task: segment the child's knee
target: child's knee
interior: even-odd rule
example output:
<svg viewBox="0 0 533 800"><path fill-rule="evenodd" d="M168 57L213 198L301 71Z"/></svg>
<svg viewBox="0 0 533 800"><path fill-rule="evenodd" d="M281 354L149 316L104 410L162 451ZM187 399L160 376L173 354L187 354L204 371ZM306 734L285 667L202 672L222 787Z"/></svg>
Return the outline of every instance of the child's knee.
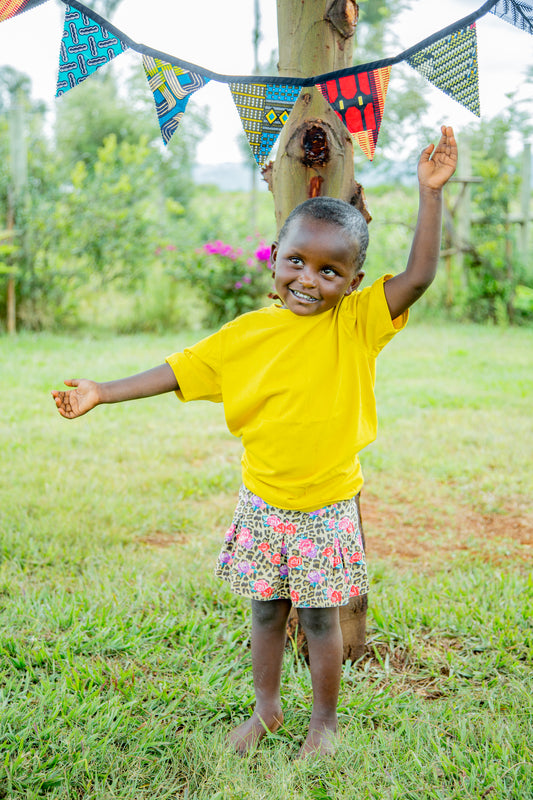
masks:
<svg viewBox="0 0 533 800"><path fill-rule="evenodd" d="M336 632L339 626L339 609L335 607L333 608L298 608L298 615L307 637L325 638Z"/></svg>
<svg viewBox="0 0 533 800"><path fill-rule="evenodd" d="M279 600L263 601L252 600L252 607L253 623L265 628L272 627L284 626L286 622L291 606L290 601Z"/></svg>

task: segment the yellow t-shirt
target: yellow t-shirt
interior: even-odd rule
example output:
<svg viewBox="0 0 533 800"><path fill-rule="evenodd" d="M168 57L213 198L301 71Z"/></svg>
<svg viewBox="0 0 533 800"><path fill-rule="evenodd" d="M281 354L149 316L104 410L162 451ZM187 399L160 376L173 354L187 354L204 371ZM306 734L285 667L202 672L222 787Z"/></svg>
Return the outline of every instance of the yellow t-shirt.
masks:
<svg viewBox="0 0 533 800"><path fill-rule="evenodd" d="M311 511L355 495L361 489L363 478L357 453L376 438L377 420L374 390L376 356L398 330L406 325L408 312L391 321L383 287L387 274L369 287L345 297L336 307L316 316L300 316L276 304L241 316L223 326L217 333L166 359L173 370L179 385L178 397L184 401L201 399L224 403L226 422L231 433L241 438L243 443L242 472L243 483L268 503L281 508Z"/></svg>

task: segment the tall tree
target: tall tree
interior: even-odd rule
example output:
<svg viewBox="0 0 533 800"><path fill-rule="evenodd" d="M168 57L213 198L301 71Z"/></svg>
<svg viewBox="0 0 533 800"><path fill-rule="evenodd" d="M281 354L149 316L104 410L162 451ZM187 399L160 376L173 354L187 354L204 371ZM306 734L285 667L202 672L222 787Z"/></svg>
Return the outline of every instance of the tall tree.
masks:
<svg viewBox="0 0 533 800"><path fill-rule="evenodd" d="M362 186L355 180L353 144L350 134L319 91L313 88L305 88L301 93L281 133L276 159L263 172L273 194L278 231L291 210L299 203L311 197L326 195L344 199L359 209L369 222L370 216L366 208ZM307 77L349 67L353 64L354 36L358 22L359 6L355 0L277 0L279 60L279 76ZM355 597L340 611L344 645L344 658L355 660L363 654L366 622L367 598ZM385 0L365 4L370 13L383 18L393 5ZM288 624L294 626L295 614Z"/></svg>

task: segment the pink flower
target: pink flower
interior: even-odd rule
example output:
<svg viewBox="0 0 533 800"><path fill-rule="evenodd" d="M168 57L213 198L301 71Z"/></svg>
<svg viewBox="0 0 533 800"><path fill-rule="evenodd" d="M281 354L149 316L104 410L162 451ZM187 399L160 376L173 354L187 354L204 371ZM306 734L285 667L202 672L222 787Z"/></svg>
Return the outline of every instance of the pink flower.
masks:
<svg viewBox="0 0 533 800"><path fill-rule="evenodd" d="M281 560L281 554L279 553L274 553L271 558L271 563L275 565L279 565Z"/></svg>
<svg viewBox="0 0 533 800"><path fill-rule="evenodd" d="M274 527L275 527L281 523L281 519L275 515L269 515L266 520L267 525Z"/></svg>
<svg viewBox="0 0 533 800"><path fill-rule="evenodd" d="M170 244L166 246L166 250L169 251L175 251L177 250L176 246Z"/></svg>
<svg viewBox="0 0 533 800"><path fill-rule="evenodd" d="M236 539L237 543L243 546L247 549L251 548L253 544L253 538L248 528L242 528L240 532L237 535Z"/></svg>
<svg viewBox="0 0 533 800"><path fill-rule="evenodd" d="M262 594L266 591L271 588L266 580L262 579L258 579L260 580L255 581L253 585L254 590L259 592Z"/></svg>
<svg viewBox="0 0 533 800"><path fill-rule="evenodd" d="M251 283L251 277L249 275L245 275L243 279L244 283L249 284Z"/></svg>
<svg viewBox="0 0 533 800"><path fill-rule="evenodd" d="M358 586L352 585L351 585L349 593L350 597L359 596L360 591Z"/></svg>
<svg viewBox="0 0 533 800"><path fill-rule="evenodd" d="M262 551L263 552L267 552L269 549L269 543L267 542L262 542L262 543L258 545L258 549Z"/></svg>
<svg viewBox="0 0 533 800"><path fill-rule="evenodd" d="M344 517L339 521L338 526L339 530L345 530L351 533L352 532L354 531L354 527L352 522L351 521L348 517Z"/></svg>
<svg viewBox="0 0 533 800"><path fill-rule="evenodd" d="M333 548L329 547L325 548L324 549L322 555L327 558L329 558L333 556L334 552Z"/></svg>
<svg viewBox="0 0 533 800"><path fill-rule="evenodd" d="M353 553L349 560L349 563L356 563L362 561L363 557L361 552L357 552Z"/></svg>
<svg viewBox="0 0 533 800"><path fill-rule="evenodd" d="M313 541L308 538L307 539L301 540L298 544L299 549L302 555L312 557L316 556L316 548Z"/></svg>
<svg viewBox="0 0 533 800"><path fill-rule="evenodd" d="M234 288L237 289L241 289L243 285L242 282L238 281L234 284Z"/></svg>
<svg viewBox="0 0 533 800"><path fill-rule="evenodd" d="M288 567L291 568L297 568L301 566L302 564L302 558L299 556L293 556L288 559Z"/></svg>
<svg viewBox="0 0 533 800"><path fill-rule="evenodd" d="M340 603L342 600L342 596L340 591L336 591L329 589L328 588L327 594L332 603Z"/></svg>
<svg viewBox="0 0 533 800"><path fill-rule="evenodd" d="M269 261L270 257L270 248L263 245L256 250L255 256L258 261Z"/></svg>
<svg viewBox="0 0 533 800"><path fill-rule="evenodd" d="M292 590L290 594L292 602L295 603L299 601L299 594L296 590Z"/></svg>

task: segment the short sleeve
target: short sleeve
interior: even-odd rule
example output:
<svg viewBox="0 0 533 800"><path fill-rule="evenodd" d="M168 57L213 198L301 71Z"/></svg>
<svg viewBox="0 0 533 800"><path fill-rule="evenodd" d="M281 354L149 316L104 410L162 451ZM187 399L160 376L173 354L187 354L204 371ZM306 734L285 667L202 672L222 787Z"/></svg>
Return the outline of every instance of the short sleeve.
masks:
<svg viewBox="0 0 533 800"><path fill-rule="evenodd" d="M356 312L356 325L370 355L375 357L383 348L407 323L409 314L408 310L393 320L391 317L384 290L384 285L386 281L393 277L392 274L386 274L374 282L371 287L358 292Z"/></svg>
<svg viewBox="0 0 533 800"><path fill-rule="evenodd" d="M179 399L185 402L193 400L208 400L214 402L222 402L221 377L221 362L222 334L221 330L190 347L166 357L166 361L174 372L179 388L176 393Z"/></svg>

